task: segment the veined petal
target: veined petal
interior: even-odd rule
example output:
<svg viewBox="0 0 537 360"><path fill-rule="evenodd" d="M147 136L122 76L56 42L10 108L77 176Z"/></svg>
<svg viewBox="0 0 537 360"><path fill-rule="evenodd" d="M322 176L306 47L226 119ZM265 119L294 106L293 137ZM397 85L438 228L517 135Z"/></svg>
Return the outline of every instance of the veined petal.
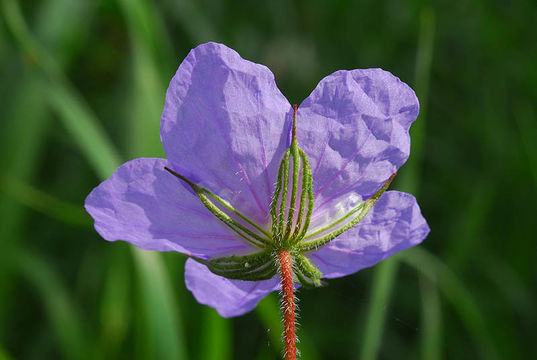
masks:
<svg viewBox="0 0 537 360"><path fill-rule="evenodd" d="M272 72L265 66L242 59L237 52L221 44L207 43L192 50L180 66L168 88L161 124L161 137L167 157L172 164L173 169L228 201L238 210L261 225L269 225L269 207L279 163L287 145L291 112L290 104L277 88Z"/></svg>
<svg viewBox="0 0 537 360"><path fill-rule="evenodd" d="M232 317L244 314L252 310L259 302L263 298L269 293L279 288L279 280L277 276L269 280L261 281L252 281L232 280L213 274L206 266L188 258L185 267L185 281L187 288L191 291L198 302L215 308L222 317Z"/></svg>
<svg viewBox="0 0 537 360"><path fill-rule="evenodd" d="M322 273L324 278L334 278L348 275L370 266L390 256L411 246L418 244L426 237L430 230L421 213L415 198L409 194L396 191L387 191L378 201L363 220L357 225L345 232L328 244L310 255L312 259L318 266Z"/></svg>
<svg viewBox="0 0 537 360"><path fill-rule="evenodd" d="M240 240L208 211L196 196L186 189L185 184L163 169L169 162L163 159L142 158L130 161L119 167L113 175L93 190L86 199L85 208L95 220L95 229L105 239L110 241L125 240L142 249L164 251L175 251L190 254L204 258L233 253L241 253L253 247Z"/></svg>
<svg viewBox="0 0 537 360"><path fill-rule="evenodd" d="M297 134L299 143L309 158L313 174L313 187L315 199L315 207L314 214L318 216L334 207L345 203L344 199L356 198L363 201L376 192L382 185L408 158L410 147L409 127L418 115L419 107L417 97L411 88L390 73L379 69L367 69L363 70L338 71L328 76L321 81L306 100L299 106L297 117Z"/></svg>

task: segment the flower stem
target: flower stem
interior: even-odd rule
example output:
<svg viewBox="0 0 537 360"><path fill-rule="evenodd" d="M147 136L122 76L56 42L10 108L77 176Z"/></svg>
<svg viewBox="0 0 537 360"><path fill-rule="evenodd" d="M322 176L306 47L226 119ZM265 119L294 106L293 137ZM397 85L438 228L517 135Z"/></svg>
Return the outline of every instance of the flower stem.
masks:
<svg viewBox="0 0 537 360"><path fill-rule="evenodd" d="M281 269L280 270L282 289L282 310L284 325L285 360L296 360L297 351L296 346L295 321L295 304L293 290L294 290L293 279L292 261L291 256L288 250L280 250L278 255Z"/></svg>

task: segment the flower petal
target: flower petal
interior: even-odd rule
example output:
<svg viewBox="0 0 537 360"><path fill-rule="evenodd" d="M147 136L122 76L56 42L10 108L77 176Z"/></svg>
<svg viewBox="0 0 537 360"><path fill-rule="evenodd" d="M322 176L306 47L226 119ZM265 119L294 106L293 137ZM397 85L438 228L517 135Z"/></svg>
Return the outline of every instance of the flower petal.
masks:
<svg viewBox="0 0 537 360"><path fill-rule="evenodd" d="M313 172L313 185L316 214L328 209L337 204L341 204L343 199L358 196L364 200L376 192L382 185L408 158L410 146L409 127L418 115L419 105L416 95L411 88L390 73L379 69L367 69L363 70L338 71L324 78L300 106L297 115L297 134L299 143L308 156Z"/></svg>
<svg viewBox="0 0 537 360"><path fill-rule="evenodd" d="M360 223L341 235L324 247L312 254L311 257L323 273L323 278L334 278L348 275L370 266L390 256L411 246L418 244L426 237L430 230L421 213L415 198L409 194L396 191L388 191L381 197L368 214Z"/></svg>
<svg viewBox="0 0 537 360"><path fill-rule="evenodd" d="M185 281L187 288L191 291L198 302L215 308L221 316L226 317L238 316L246 313L252 310L259 302L263 298L269 293L279 288L279 280L277 276L269 280L252 282L252 281L231 280L214 274L204 265L197 262L191 259L188 259L185 266Z"/></svg>
<svg viewBox="0 0 537 360"><path fill-rule="evenodd" d="M268 224L270 203L279 163L286 148L291 108L289 103L277 88L272 72L265 66L242 59L237 52L221 44L207 43L194 48L181 64L168 89L161 124L161 137L167 157L176 171L223 198L244 214L261 224Z"/></svg>
<svg viewBox="0 0 537 360"><path fill-rule="evenodd" d="M97 187L86 197L85 208L95 220L95 228L102 237L110 241L125 240L143 249L163 251L177 251L202 257L246 251L250 246L238 239L206 209L195 195L187 190L180 180L163 169L169 163L163 159L140 158L130 161L120 166L112 176Z"/></svg>

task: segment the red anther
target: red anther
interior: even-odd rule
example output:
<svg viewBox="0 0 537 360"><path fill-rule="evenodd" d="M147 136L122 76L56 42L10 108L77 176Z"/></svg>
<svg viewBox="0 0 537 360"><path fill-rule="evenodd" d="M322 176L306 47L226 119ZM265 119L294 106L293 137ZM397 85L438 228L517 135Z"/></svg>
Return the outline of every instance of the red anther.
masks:
<svg viewBox="0 0 537 360"><path fill-rule="evenodd" d="M293 107L295 114L297 110L297 104L294 104Z"/></svg>

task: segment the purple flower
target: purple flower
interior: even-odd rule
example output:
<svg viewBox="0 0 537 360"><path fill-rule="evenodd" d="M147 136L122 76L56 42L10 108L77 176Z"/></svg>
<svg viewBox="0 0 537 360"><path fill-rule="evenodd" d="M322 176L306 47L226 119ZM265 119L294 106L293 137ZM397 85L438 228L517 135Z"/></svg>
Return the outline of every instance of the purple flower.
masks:
<svg viewBox="0 0 537 360"><path fill-rule="evenodd" d="M293 258L295 281L303 285L319 285L321 278L335 278L355 273L423 240L430 231L413 196L402 192L385 191L395 172L408 158L410 146L409 128L419 112L418 101L413 91L396 77L380 69L338 71L324 78L295 112L277 87L273 75L267 67L243 59L233 50L221 44L207 43L192 50L180 66L168 88L161 124L161 139L168 159L140 158L125 163L108 179L95 188L87 198L85 207L95 220L95 229L108 241L125 240L142 249L181 252L190 256L186 263L185 276L186 285L199 302L213 307L224 317L240 315L253 309L262 298L279 287L275 253L282 248L289 250Z"/></svg>

